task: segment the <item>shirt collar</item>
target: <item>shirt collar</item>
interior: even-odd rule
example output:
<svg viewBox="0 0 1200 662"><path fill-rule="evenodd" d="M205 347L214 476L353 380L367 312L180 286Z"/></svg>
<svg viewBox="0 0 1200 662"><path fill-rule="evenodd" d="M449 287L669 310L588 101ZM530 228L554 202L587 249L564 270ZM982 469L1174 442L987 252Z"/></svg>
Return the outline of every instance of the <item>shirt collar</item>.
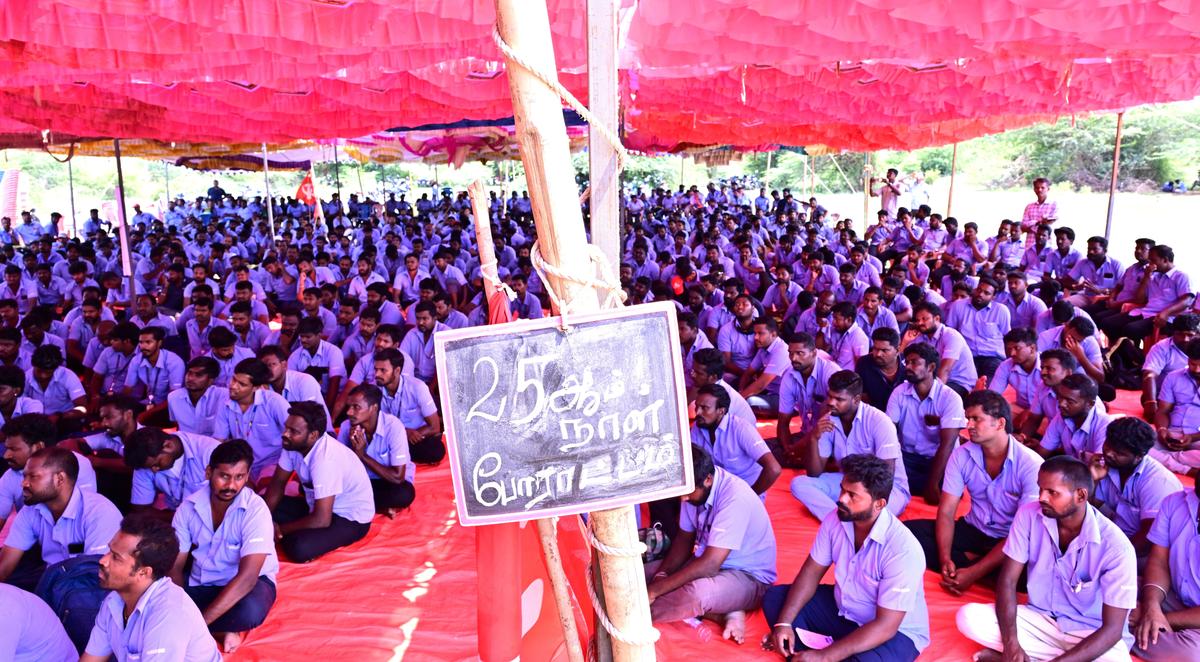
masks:
<svg viewBox="0 0 1200 662"><path fill-rule="evenodd" d="M895 516L886 508L880 511L863 545L864 549L866 540L873 540L881 545L886 543L890 529L896 522ZM840 522L843 530L849 540L854 541L854 522Z"/></svg>
<svg viewBox="0 0 1200 662"><path fill-rule="evenodd" d="M1094 507L1088 503L1081 529L1077 537L1069 543L1068 548L1081 545L1090 544L1101 545L1101 540L1098 521L1099 513ZM1056 520L1042 515L1042 524L1056 544L1055 549L1056 554L1061 555L1058 548L1059 538Z"/></svg>

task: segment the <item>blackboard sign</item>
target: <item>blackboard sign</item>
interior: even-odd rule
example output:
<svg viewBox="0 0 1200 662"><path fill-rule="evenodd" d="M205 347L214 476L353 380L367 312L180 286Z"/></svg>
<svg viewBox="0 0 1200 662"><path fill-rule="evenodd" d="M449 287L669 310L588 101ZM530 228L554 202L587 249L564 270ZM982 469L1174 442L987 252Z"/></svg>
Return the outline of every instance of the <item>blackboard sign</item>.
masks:
<svg viewBox="0 0 1200 662"><path fill-rule="evenodd" d="M660 302L594 314L569 316L569 331L560 330L558 317L439 332L435 337L438 379L459 516L464 525L492 524L599 510L685 494L693 489L685 391L674 303Z"/></svg>

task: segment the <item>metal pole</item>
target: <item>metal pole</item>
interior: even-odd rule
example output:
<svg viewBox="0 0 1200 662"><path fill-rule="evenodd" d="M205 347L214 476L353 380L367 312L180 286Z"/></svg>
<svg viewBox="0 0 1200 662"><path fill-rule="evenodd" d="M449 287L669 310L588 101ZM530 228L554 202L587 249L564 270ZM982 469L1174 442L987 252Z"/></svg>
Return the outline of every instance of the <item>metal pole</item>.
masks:
<svg viewBox="0 0 1200 662"><path fill-rule="evenodd" d="M170 180L169 173L168 164L166 160L164 160L163 163L165 183L166 197L169 206L171 200L170 189Z"/></svg>
<svg viewBox="0 0 1200 662"><path fill-rule="evenodd" d="M1117 188L1119 172L1119 161L1123 127L1123 111L1117 114L1116 134L1114 143L1113 160L1106 220L1105 235L1106 240L1110 237L1115 203L1115 196Z"/></svg>
<svg viewBox="0 0 1200 662"><path fill-rule="evenodd" d="M340 171L340 164L338 156L338 148L336 144L333 146L335 167L335 181L339 202L339 207L341 204Z"/></svg>
<svg viewBox="0 0 1200 662"><path fill-rule="evenodd" d="M118 180L117 193L117 208L119 219L119 227L118 231L121 254L121 262L126 282L127 303L131 308L135 302L135 292L134 277L132 269L132 259L129 242L129 231L125 201L125 195L119 139L113 139Z"/></svg>
<svg viewBox="0 0 1200 662"><path fill-rule="evenodd" d="M619 114L619 102L617 70L617 0L587 0L588 60L589 85L588 98L591 111L601 123L614 128L618 126ZM620 239L621 169L615 148L606 141L595 125L589 125L589 166L591 235L593 244L600 248L612 265L620 264Z"/></svg>
<svg viewBox="0 0 1200 662"><path fill-rule="evenodd" d="M273 205L269 177L269 165L267 153L267 145L265 141L262 144L264 177L266 192L266 203L268 214L269 225L273 241L277 237L275 226L273 218Z"/></svg>
<svg viewBox="0 0 1200 662"><path fill-rule="evenodd" d="M946 211L946 217L950 217L952 213L951 214L956 174L957 152L958 142L953 145L952 160L950 176L950 183Z"/></svg>
<svg viewBox="0 0 1200 662"><path fill-rule="evenodd" d="M74 191L73 184L73 163L72 165L73 156L67 160L68 169L70 202L72 219L72 234L78 238L78 225L76 212Z"/></svg>

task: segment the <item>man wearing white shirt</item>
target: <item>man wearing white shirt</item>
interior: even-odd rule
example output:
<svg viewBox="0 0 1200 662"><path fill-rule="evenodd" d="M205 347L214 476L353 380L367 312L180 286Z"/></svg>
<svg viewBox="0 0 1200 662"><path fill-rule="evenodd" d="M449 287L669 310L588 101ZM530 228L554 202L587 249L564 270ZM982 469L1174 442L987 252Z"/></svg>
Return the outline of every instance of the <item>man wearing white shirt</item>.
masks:
<svg viewBox="0 0 1200 662"><path fill-rule="evenodd" d="M211 455L220 442L207 436L182 432L169 434L156 427L141 427L125 440L124 462L133 471L131 501L134 510L152 511L159 494L163 496L168 510L176 510L186 496L201 488L207 479L205 471Z"/></svg>
<svg viewBox="0 0 1200 662"><path fill-rule="evenodd" d="M229 400L229 388L213 385L220 372L220 367L213 357L205 356L194 359L188 363L184 379L184 388L170 391L167 401L169 417L182 432L210 436L214 433L217 415Z"/></svg>
<svg viewBox="0 0 1200 662"><path fill-rule="evenodd" d="M410 506L415 496L412 481L416 471L409 452L410 443L405 426L399 419L381 409L383 398L381 389L373 385L359 385L351 391L347 399L346 418L339 431L338 441L350 447L366 468L370 482L376 511L392 518L401 510Z"/></svg>

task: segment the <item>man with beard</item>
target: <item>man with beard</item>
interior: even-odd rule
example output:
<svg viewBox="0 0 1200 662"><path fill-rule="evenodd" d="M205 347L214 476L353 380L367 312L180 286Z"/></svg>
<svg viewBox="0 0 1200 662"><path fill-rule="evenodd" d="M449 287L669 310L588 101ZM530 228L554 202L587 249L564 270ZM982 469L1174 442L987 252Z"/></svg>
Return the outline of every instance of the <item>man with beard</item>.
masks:
<svg viewBox="0 0 1200 662"><path fill-rule="evenodd" d="M108 549L108 543L120 523L120 512L108 499L96 492L84 489L77 484L80 464L75 454L63 448L47 447L34 452L25 464L22 485L22 496L25 506L15 517L0 554L0 582L7 582L32 591L45 569L28 563L19 576L14 575L25 553L38 545L45 566L50 566L82 554L104 554Z"/></svg>
<svg viewBox="0 0 1200 662"><path fill-rule="evenodd" d="M1100 236L1092 236L1087 241L1087 252L1085 257L1077 262L1071 269L1067 278L1067 289L1074 293L1067 299L1076 306L1086 308L1097 302L1100 298L1110 296L1120 281L1124 271L1121 263L1107 254L1108 240Z"/></svg>
<svg viewBox="0 0 1200 662"><path fill-rule="evenodd" d="M169 574L180 550L179 540L169 524L151 517L130 516L121 521L100 562L99 581L101 587L111 591L104 599L80 662L105 662L111 658L119 661L136 660L145 654L149 659L174 660L182 662L220 662L222 658L199 610L183 589L172 581Z"/></svg>
<svg viewBox="0 0 1200 662"><path fill-rule="evenodd" d="M871 286L864 291L862 303L857 313L855 322L869 337L876 330L882 328L889 328L899 332L899 325L893 312L889 309L883 306L882 297L882 290L876 286Z"/></svg>
<svg viewBox="0 0 1200 662"><path fill-rule="evenodd" d="M862 659L912 662L929 643L929 624L925 601L922 556L919 543L891 512L888 495L894 495L893 473L886 460L866 454L845 455L837 505L823 518L809 555L792 584L771 587L762 601L767 623L774 624L766 642L789 661ZM811 650L811 639L832 639L828 647L818 651ZM834 568L834 585L819 583L832 564Z"/></svg>
<svg viewBox="0 0 1200 662"><path fill-rule="evenodd" d="M176 510L186 496L200 488L206 480L205 468L213 451L220 444L217 440L207 436L183 432L167 433L157 427L142 427L125 439L124 462L133 471L131 501L135 512L140 511L153 514L159 494L163 495L168 512Z"/></svg>
<svg viewBox="0 0 1200 662"><path fill-rule="evenodd" d="M855 372L843 370L833 374L829 379L827 401L828 410L814 426L807 440L806 475L793 478L790 492L819 520L824 520L835 510L842 483L841 463L848 455L870 454L885 461L895 473L891 493L886 498L886 507L895 515L902 513L911 497L895 425L882 410L861 403L862 380ZM832 458L837 471L826 471Z"/></svg>
<svg viewBox="0 0 1200 662"><path fill-rule="evenodd" d="M1148 536L1151 546L1143 574L1142 595L1139 607L1131 617L1130 626L1137 640L1136 655L1147 662L1174 662L1200 659L1200 579L1196 572L1196 549L1200 548L1200 495L1197 488L1178 491L1165 498Z"/></svg>
<svg viewBox="0 0 1200 662"><path fill-rule="evenodd" d="M1012 412L1007 402L1001 395L988 391L975 391L966 398L966 424L970 443L963 443L951 453L942 484L936 520L911 520L905 523L923 547L928 568L941 575L940 586L951 595L960 596L981 579L995 576L1003 562L1003 543L1018 508L1023 504L1036 501L1038 495L1037 474L1043 460L1039 455L1012 438ZM964 491L970 494L970 509L962 519L955 519Z"/></svg>
<svg viewBox="0 0 1200 662"><path fill-rule="evenodd" d="M265 499L276 523L274 537L290 560L305 563L336 549L352 544L365 536L375 512L373 494L365 467L353 451L326 433L325 412L318 403L300 402L290 406L281 436L284 449L268 489ZM284 496L285 488L294 472L298 477L304 497Z"/></svg>
<svg viewBox="0 0 1200 662"><path fill-rule="evenodd" d="M973 355L962 334L942 323L942 311L939 306L930 302L922 302L915 307L912 327L905 332L901 345L901 352L912 343L929 343L935 348L940 356L940 360L936 377L963 397L974 389L978 376Z"/></svg>
<svg viewBox="0 0 1200 662"><path fill-rule="evenodd" d="M778 326L774 318L764 316L753 320L753 340L756 351L747 371L742 373L740 393L751 405L760 409L768 416L773 415L777 408L781 378L789 366L788 352L786 343L778 337Z"/></svg>
<svg viewBox="0 0 1200 662"><path fill-rule="evenodd" d="M436 333L449 328L436 321L434 303L427 301L416 303L415 314L416 326L407 332L399 349L414 360L414 374L429 386L432 393L437 391L435 355L433 339Z"/></svg>
<svg viewBox="0 0 1200 662"><path fill-rule="evenodd" d="M957 613L957 627L962 634L987 648L974 655L979 662L999 662L1003 660L1078 660L1127 661L1134 638L1126 626L1130 610L1137 606L1137 563L1133 548L1119 528L1088 503L1095 485L1087 465L1074 457L1058 456L1045 461L1038 474L1039 502L1019 507L1003 549L1005 557L996 589L997 604L967 603ZM1022 571L1027 572L1028 604L1017 605L1017 582Z"/></svg>
<svg viewBox="0 0 1200 662"><path fill-rule="evenodd" d="M1134 302L1146 270L1150 268L1149 261L1149 251L1156 243L1153 239L1139 238L1135 240L1134 257L1135 262L1125 269L1108 297L1102 298L1084 309L1093 317L1098 326L1102 327L1109 317L1120 314L1124 304Z"/></svg>
<svg viewBox="0 0 1200 662"><path fill-rule="evenodd" d="M679 312L677 321L682 357L683 372L686 386L689 390L696 387L692 374L693 365L698 352L713 347L706 336L700 332L698 319L697 315L689 311ZM692 291L688 291L691 297Z"/></svg>
<svg viewBox="0 0 1200 662"><path fill-rule="evenodd" d="M805 294L800 295L787 314L787 321L791 322L795 332L805 333L815 339L819 336L824 336L823 342L827 342L832 332L830 317L835 302L833 292L825 291L818 294L810 307L799 313L799 303L806 298Z"/></svg>
<svg viewBox="0 0 1200 662"><path fill-rule="evenodd" d="M857 312L853 304L847 301L835 303L831 308L831 320L828 333L815 336L817 347L827 351L831 359L843 369L852 371L859 357L866 355L869 350L869 337L856 323Z"/></svg>
<svg viewBox="0 0 1200 662"><path fill-rule="evenodd" d="M723 354L726 362L726 374L731 376L730 382L740 383L742 377L750 367L755 354L755 341L754 328L755 308L749 296L740 293L733 301L732 310L734 317L719 329L715 345Z"/></svg>
<svg viewBox="0 0 1200 662"><path fill-rule="evenodd" d="M679 519L679 534L672 538L670 547L664 559L646 565L645 572L653 622L669 622L700 617L708 618L724 624L723 637L741 644L744 640L746 612L759 606L763 596L775 579L776 543L766 507L745 482L717 467L704 449L692 446L692 463L696 489L684 497Z"/></svg>
<svg viewBox="0 0 1200 662"><path fill-rule="evenodd" d="M290 354L298 347L298 338L297 331L300 320L300 308L294 304L280 307L280 329L270 333L264 341L264 345L277 345Z"/></svg>
<svg viewBox="0 0 1200 662"><path fill-rule="evenodd" d="M691 378L693 385L688 394L689 403L693 404L698 396L699 389L707 385L715 385L720 387L728 393L730 400L729 415L737 417L754 424L757 419L751 406L734 387L724 380L724 359L721 353L714 348L707 348L696 353L695 359L692 363Z"/></svg>
<svg viewBox="0 0 1200 662"><path fill-rule="evenodd" d="M693 443L705 449L712 457L715 464L750 485L756 493L763 495L777 479L781 472L781 467L752 422L728 414L730 405L729 394L720 386L713 384L700 387L695 404L695 422L691 430L691 438Z"/></svg>
<svg viewBox="0 0 1200 662"><path fill-rule="evenodd" d="M1185 311L1194 297L1188 274L1176 268L1174 250L1167 245L1159 244L1149 250L1149 266L1145 272L1132 308L1127 312L1109 316L1101 323L1101 327L1111 340L1127 337L1139 342L1156 328L1162 329L1175 315Z"/></svg>
<svg viewBox="0 0 1200 662"><path fill-rule="evenodd" d="M1200 316L1189 313L1177 316L1172 322L1169 328L1171 335L1154 344L1148 351L1142 369L1142 400L1144 418L1149 421L1155 420L1159 390L1167 374L1187 367L1188 361L1186 350L1190 342L1200 336Z"/></svg>
<svg viewBox="0 0 1200 662"><path fill-rule="evenodd" d="M407 430L401 420L391 414L381 410L382 390L375 385L360 385L351 391L347 400L346 417L339 430L338 441L351 448L367 470L376 511L391 518L410 505L415 497L412 481L415 474L415 466L410 455Z"/></svg>
<svg viewBox="0 0 1200 662"><path fill-rule="evenodd" d="M1092 379L1084 375L1074 374L1066 376L1056 389L1057 395L1058 412L1046 429L1036 450L1045 457L1060 453L1086 461L1089 457L1102 451L1107 427L1113 419L1104 411L1096 407L1098 386Z"/></svg>
<svg viewBox="0 0 1200 662"><path fill-rule="evenodd" d="M170 420L174 422L181 432L210 436L214 433L216 417L229 398L228 387L214 386L214 382L221 369L215 358L207 356L195 358L188 364L184 379L184 388L173 391L168 395L168 412Z"/></svg>
<svg viewBox="0 0 1200 662"><path fill-rule="evenodd" d="M906 382L893 391L886 408L887 415L896 423L905 469L913 494L923 494L927 504L936 505L941 494L942 479L948 459L956 447L960 431L965 425L962 398L934 377L939 358L936 350L926 343L910 345L904 352Z"/></svg>
<svg viewBox="0 0 1200 662"><path fill-rule="evenodd" d="M7 421L26 413L43 413L43 406L41 402L24 395L26 380L26 373L17 367L0 365L0 425Z"/></svg>
<svg viewBox="0 0 1200 662"><path fill-rule="evenodd" d="M1040 297L1029 295L1027 275L1022 271L1010 271L1006 276L1007 291L997 293L994 300L1009 308L1011 323L1011 328L1033 328L1038 317L1047 310L1047 305Z"/></svg>
<svg viewBox="0 0 1200 662"><path fill-rule="evenodd" d="M9 469L0 478L0 530L2 530L8 517L22 509L25 504L23 494L24 469L30 457L39 450L54 445L55 431L53 424L43 415L32 413L10 418L0 430L4 438L4 449L3 458ZM83 456L76 453L76 458L80 468L76 484L83 490L96 491L96 475L91 465Z"/></svg>
<svg viewBox="0 0 1200 662"><path fill-rule="evenodd" d="M246 359L237 365L229 387L229 399L218 413L214 427L213 436L220 440L245 439L254 451L255 463L251 470L255 480L269 467L275 464L280 455L280 436L284 430L290 404L285 398L267 387L269 383L270 373L262 361L255 359ZM320 409L324 411L323 405L317 404Z"/></svg>
<svg viewBox="0 0 1200 662"><path fill-rule="evenodd" d="M1129 537L1139 558L1144 558L1151 548L1147 537L1164 499L1183 488L1176 476L1148 453L1156 441L1155 430L1147 423L1134 417L1123 417L1113 421L1107 428L1102 452L1086 458L1096 485L1090 503L1111 520Z"/></svg>
<svg viewBox="0 0 1200 662"><path fill-rule="evenodd" d="M945 324L961 333L972 355L977 374L991 379L1005 355L1003 337L1012 328L1010 309L998 302L994 301L999 285L989 277L982 277L974 289L971 298L948 306Z"/></svg>
<svg viewBox="0 0 1200 662"><path fill-rule="evenodd" d="M342 350L321 338L321 323L319 319L309 317L300 321L297 331L300 339L300 346L292 352L288 359L288 364L290 368L310 375L320 383L327 405L334 405L342 381L346 376L346 365Z"/></svg>
<svg viewBox="0 0 1200 662"><path fill-rule="evenodd" d="M204 470L207 483L187 495L175 513L172 524L181 547L171 572L172 581L183 588L200 609L205 622L224 653L233 653L240 645L243 634L263 623L276 597L275 577L278 571L271 516L264 500L248 486L253 457L252 450L244 440L231 440L214 448ZM192 568L185 581L184 572L190 559Z"/></svg>
<svg viewBox="0 0 1200 662"><path fill-rule="evenodd" d="M134 357L127 368L124 392L128 395L138 398L148 406L144 417L151 419L166 411L169 393L182 386L186 368L182 359L171 351L161 348L166 334L159 326L148 326L141 329L138 338L138 347L139 355Z"/></svg>

